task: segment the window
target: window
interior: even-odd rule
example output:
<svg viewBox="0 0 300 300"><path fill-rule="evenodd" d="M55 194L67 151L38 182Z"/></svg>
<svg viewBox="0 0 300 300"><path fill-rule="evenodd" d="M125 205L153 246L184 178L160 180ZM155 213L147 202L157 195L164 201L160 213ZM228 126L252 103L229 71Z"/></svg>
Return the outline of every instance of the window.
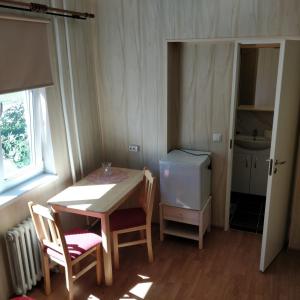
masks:
<svg viewBox="0 0 300 300"><path fill-rule="evenodd" d="M29 90L0 95L0 189L0 193L37 175L45 171L46 167L44 163L46 155L49 155L49 147L52 149L49 142L50 135L47 126L48 122L47 117L47 113L44 89L37 89L33 90Z"/></svg>

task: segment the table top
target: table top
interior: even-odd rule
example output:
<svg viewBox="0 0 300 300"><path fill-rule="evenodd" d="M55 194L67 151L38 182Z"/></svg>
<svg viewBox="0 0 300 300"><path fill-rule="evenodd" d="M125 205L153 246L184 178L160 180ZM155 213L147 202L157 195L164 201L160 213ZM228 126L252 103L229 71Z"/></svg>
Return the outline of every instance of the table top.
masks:
<svg viewBox="0 0 300 300"><path fill-rule="evenodd" d="M69 187L47 201L51 205L60 206L66 209L63 210L77 210L86 212L101 213L105 213L111 210L129 193L143 180L143 171L123 168L112 168L111 176L104 175L104 171L101 167L85 177L72 186Z"/></svg>

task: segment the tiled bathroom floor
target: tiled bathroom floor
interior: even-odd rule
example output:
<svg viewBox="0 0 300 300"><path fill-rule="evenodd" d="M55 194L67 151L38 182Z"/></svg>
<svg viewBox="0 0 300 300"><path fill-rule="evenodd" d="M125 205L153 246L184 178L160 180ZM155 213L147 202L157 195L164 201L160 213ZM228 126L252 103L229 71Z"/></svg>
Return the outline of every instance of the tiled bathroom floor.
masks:
<svg viewBox="0 0 300 300"><path fill-rule="evenodd" d="M242 230L247 231L258 233L262 233L263 229L264 216L265 206L265 197L253 195L236 193L232 193L231 198L230 221L230 227L234 229Z"/></svg>

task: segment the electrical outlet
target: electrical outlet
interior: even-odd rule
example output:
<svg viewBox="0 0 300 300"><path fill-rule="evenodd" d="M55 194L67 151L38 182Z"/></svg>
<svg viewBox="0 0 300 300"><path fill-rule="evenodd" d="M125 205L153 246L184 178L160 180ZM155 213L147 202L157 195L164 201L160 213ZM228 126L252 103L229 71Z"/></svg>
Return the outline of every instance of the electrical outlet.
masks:
<svg viewBox="0 0 300 300"><path fill-rule="evenodd" d="M139 152L140 148L140 146L138 145L131 145L133 144L129 145L129 147L128 148L130 152Z"/></svg>

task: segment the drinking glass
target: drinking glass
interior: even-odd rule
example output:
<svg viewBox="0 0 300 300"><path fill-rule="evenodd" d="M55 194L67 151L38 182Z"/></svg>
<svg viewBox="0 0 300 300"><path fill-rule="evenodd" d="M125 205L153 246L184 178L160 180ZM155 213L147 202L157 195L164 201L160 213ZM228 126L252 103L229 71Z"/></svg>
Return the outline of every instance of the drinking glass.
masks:
<svg viewBox="0 0 300 300"><path fill-rule="evenodd" d="M105 176L110 176L112 174L112 170L111 167L112 163L110 162L104 162L103 161L102 166L104 173Z"/></svg>

